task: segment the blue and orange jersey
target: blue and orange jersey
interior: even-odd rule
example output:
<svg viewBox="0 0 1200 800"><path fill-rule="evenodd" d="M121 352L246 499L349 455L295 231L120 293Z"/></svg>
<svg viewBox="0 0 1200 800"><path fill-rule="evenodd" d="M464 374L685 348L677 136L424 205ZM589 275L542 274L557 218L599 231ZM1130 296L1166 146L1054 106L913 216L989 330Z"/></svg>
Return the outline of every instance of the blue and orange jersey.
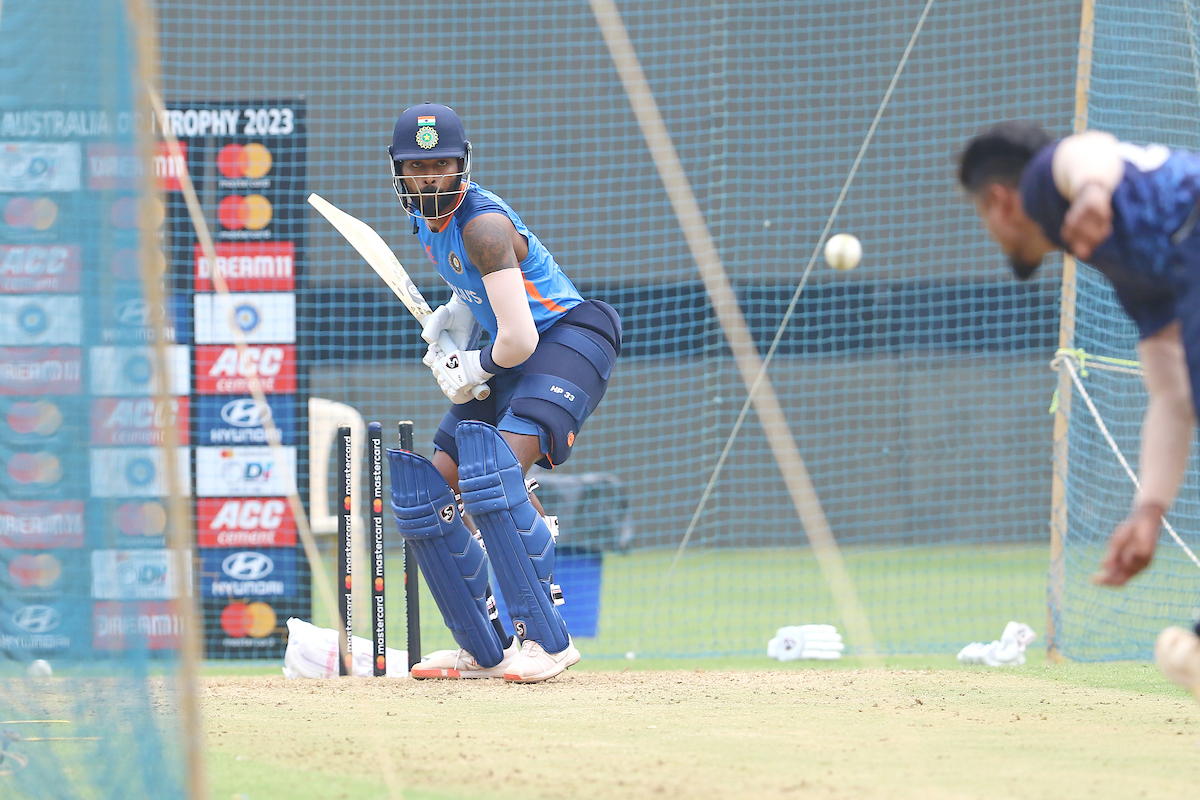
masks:
<svg viewBox="0 0 1200 800"><path fill-rule="evenodd" d="M524 224L516 212L499 197L472 182L463 200L445 228L437 233L432 233L424 219L417 217L417 235L428 256L434 263L440 276L448 283L455 294L470 307L481 325L494 339L497 331L496 317L487 296L480 271L468 258L461 232L469 221L484 213L504 213L528 243L528 255L520 263L529 304L539 333L547 329L572 308L583 302L583 298L543 244Z"/></svg>
<svg viewBox="0 0 1200 800"><path fill-rule="evenodd" d="M1118 146L1124 162L1124 175L1112 194L1113 232L1086 261L1111 281L1119 300L1144 337L1154 333L1175 319L1175 302L1187 286L1178 271L1184 260L1184 247L1196 248L1194 237L1186 245L1173 239L1200 203L1200 154L1171 150L1158 144L1146 147L1123 143ZM1042 228L1049 241L1066 251L1060 232L1070 203L1057 191L1052 172L1052 161L1059 142L1055 141L1038 152L1025 169L1021 179L1021 201L1027 215Z"/></svg>

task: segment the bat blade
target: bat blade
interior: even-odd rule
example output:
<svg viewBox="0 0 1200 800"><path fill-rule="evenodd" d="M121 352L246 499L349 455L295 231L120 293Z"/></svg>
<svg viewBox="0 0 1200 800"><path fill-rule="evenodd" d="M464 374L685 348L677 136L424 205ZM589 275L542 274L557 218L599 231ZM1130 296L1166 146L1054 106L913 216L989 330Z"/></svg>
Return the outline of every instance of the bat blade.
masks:
<svg viewBox="0 0 1200 800"><path fill-rule="evenodd" d="M422 323L433 312L408 275L391 249L378 233L368 225L333 205L315 193L308 196L308 202L330 222L389 286L417 320Z"/></svg>
<svg viewBox="0 0 1200 800"><path fill-rule="evenodd" d="M310 193L307 201L332 224L387 284L415 318L422 324L432 314L432 310L391 249L379 234L367 224L338 208L315 193ZM437 343L444 353L450 353L458 349L444 331L439 337ZM491 392L486 383L474 387L473 396L478 400L486 399Z"/></svg>

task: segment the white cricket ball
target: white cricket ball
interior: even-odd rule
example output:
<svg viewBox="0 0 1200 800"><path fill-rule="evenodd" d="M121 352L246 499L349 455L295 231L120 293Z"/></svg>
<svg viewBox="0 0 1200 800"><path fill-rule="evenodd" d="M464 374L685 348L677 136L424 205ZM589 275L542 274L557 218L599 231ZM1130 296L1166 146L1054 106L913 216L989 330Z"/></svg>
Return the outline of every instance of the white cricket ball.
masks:
<svg viewBox="0 0 1200 800"><path fill-rule="evenodd" d="M629 651L625 654L625 658L628 660L634 660L636 656L634 652L633 651Z"/></svg>
<svg viewBox="0 0 1200 800"><path fill-rule="evenodd" d="M46 660L38 659L31 662L27 668L27 675L32 678L47 678L52 676L52 669L50 664Z"/></svg>
<svg viewBox="0 0 1200 800"><path fill-rule="evenodd" d="M824 250L825 261L833 268L842 271L854 269L860 262L862 255L862 246L858 239L851 234L841 233L833 236L826 242Z"/></svg>

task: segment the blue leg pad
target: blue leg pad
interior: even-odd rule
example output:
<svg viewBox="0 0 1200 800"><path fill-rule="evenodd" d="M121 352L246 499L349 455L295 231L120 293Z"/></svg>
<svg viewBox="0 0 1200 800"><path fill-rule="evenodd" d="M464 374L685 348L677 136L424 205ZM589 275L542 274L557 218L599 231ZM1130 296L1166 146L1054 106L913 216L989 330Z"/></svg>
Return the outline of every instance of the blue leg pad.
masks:
<svg viewBox="0 0 1200 800"><path fill-rule="evenodd" d="M492 667L503 660L504 645L490 619L487 607L488 587L488 561L483 547L463 522L452 490L434 466L423 457L406 451L388 450L392 490L392 506L400 535L411 545L421 571L455 641L472 655L481 666Z"/></svg>
<svg viewBox="0 0 1200 800"><path fill-rule="evenodd" d="M464 421L456 428L456 441L459 451L459 486L466 511L481 531L500 587L519 637L536 641L548 652L557 654L569 646L567 629L553 601L551 584L554 561L554 542L550 531L528 497L521 464L495 427L482 422Z"/></svg>

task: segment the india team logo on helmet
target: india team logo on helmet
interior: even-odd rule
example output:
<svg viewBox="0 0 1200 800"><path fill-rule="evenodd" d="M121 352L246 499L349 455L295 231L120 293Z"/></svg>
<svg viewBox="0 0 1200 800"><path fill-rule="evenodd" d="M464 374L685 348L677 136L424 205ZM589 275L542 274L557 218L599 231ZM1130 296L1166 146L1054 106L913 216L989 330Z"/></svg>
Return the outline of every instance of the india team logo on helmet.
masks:
<svg viewBox="0 0 1200 800"><path fill-rule="evenodd" d="M418 128L415 136L418 146L426 150L431 150L438 144L439 138L436 128L436 117L432 116L420 116L417 122Z"/></svg>

